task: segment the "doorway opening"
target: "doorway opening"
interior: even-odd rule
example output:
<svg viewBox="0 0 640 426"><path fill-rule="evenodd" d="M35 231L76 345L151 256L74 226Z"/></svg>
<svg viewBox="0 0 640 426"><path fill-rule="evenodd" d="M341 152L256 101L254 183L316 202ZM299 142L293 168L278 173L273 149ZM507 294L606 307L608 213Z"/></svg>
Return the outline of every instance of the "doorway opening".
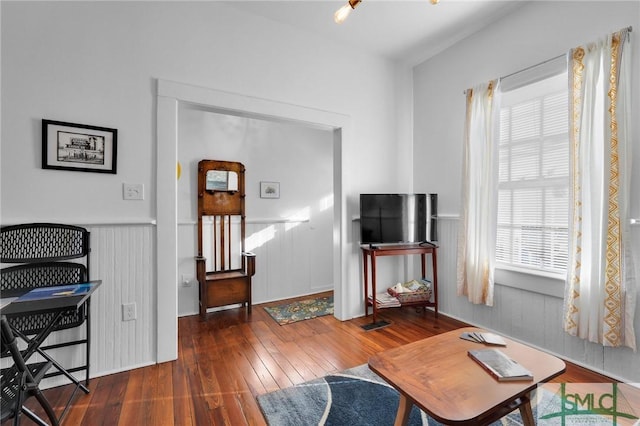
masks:
<svg viewBox="0 0 640 426"><path fill-rule="evenodd" d="M331 131L333 136L333 273L335 316L339 319L347 319L347 308L344 302L346 275L342 262L346 257L346 232L347 226L343 193L342 150L350 123L349 117L341 114L199 87L158 79L157 95L157 185L156 196L157 238L156 242L157 286L157 357L157 363L177 359L177 316L178 251L177 230L178 223L177 206L177 187L176 170L178 159L178 130L179 126L178 111L181 104L193 104L221 113L268 120L301 124Z"/></svg>

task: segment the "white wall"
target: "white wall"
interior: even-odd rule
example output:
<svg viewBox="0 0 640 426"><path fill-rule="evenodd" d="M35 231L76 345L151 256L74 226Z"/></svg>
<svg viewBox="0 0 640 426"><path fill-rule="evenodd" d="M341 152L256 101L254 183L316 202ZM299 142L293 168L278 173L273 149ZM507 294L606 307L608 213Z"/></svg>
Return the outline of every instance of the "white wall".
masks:
<svg viewBox="0 0 640 426"><path fill-rule="evenodd" d="M179 276L194 277L195 269L194 257L197 253L197 197L197 164L202 158L241 162L245 167L246 193L247 249L257 254L257 269L253 281L252 299L255 304L333 289L332 235L333 231L333 135L329 131L298 124L261 120L212 112L198 107L187 105L179 109L178 157L182 167L182 174L178 184L178 270ZM198 313L198 287L193 285L179 287L179 316ZM261 181L275 181L280 183L280 197L276 199L261 199L259 192ZM292 261L278 261L283 251L292 253Z"/></svg>
<svg viewBox="0 0 640 426"><path fill-rule="evenodd" d="M55 221L104 226L120 234L129 222L142 226L157 218L156 203L156 79L162 79L342 114L350 118L350 141L340 152L345 169L339 171L345 198L345 217L357 215L357 195L365 190L402 191L410 184L399 176L398 164L407 164L410 141L406 131L400 134L396 125L399 111L409 110L403 103L411 83L404 78L406 72L391 63L303 31L226 7L224 2L1 2L2 42L1 222ZM40 120L44 118L118 128L118 175L40 169ZM105 258L103 267L115 267L118 274L102 285L100 298L124 293L119 290L135 288L131 295L144 294L155 298L157 278L154 274L142 281L124 264ZM346 229L344 269L354 294L347 295L351 317L361 311L359 254L351 239L351 229ZM156 315L144 300L129 300L113 296L108 305L115 313L123 302L137 302L140 318L137 326L156 334ZM96 368L95 375L146 363L153 348L133 348L140 354ZM122 182L145 184L145 201L122 201ZM148 244L129 255L158 260L157 241L152 237ZM124 340L135 335L129 324L121 323L117 315L110 319ZM95 352L104 351L106 342L95 342ZM405 87L401 100L396 99L396 87ZM358 75L357 85L347 76Z"/></svg>
<svg viewBox="0 0 640 426"><path fill-rule="evenodd" d="M332 193L332 174L333 162L332 135L330 131L299 125L215 113L192 107L180 108L179 119L179 139L178 156L182 166L182 174L178 186L179 220L195 220L197 216L197 162L202 159L214 159L242 162L246 169L246 208L249 220L268 219L291 219L302 215L308 219L312 210L319 210L314 204ZM259 185L261 181L275 181L280 183L280 196L277 200L260 198Z"/></svg>
<svg viewBox="0 0 640 426"><path fill-rule="evenodd" d="M637 117L640 106L640 45L637 41L637 31L640 27L640 3L604 1L531 2L495 24L477 33L418 66L414 69L415 109L414 143L414 189L438 192L439 196L439 214L455 218L460 212L460 189L465 104L464 89L517 71L567 52L571 48L596 40L605 35L628 26L634 26L632 45L634 94L632 98L633 117ZM575 360L593 368L624 378L640 381L640 356L627 349L606 349L568 336L561 331L561 299L497 285L494 309L474 306L455 294L455 256L457 220L441 220L441 254L439 258L443 271L439 271L443 311L469 322L490 327ZM640 218L640 157L640 150L634 149L634 170L632 180L632 217ZM633 245L640 260L640 227L632 228ZM633 120L634 141L640 137L640 120ZM640 342L640 314L636 314L635 332Z"/></svg>
<svg viewBox="0 0 640 426"><path fill-rule="evenodd" d="M11 219L25 216L66 218L74 214L86 217L153 217L155 204L153 159L154 151L154 78L159 78L347 114L353 118L357 143L347 149L353 161L349 170L370 187L383 184L389 190L398 184L396 163L396 147L388 142L395 140L395 67L386 61L355 52L347 47L224 6L224 2L3 2L2 48L3 64L3 175L20 177L2 187L3 215ZM119 129L118 175L81 174L40 169L40 118L46 118L113 127ZM143 182L148 198L142 202L122 202L122 182ZM62 197L60 187L71 184L83 197ZM351 71L359 75L358 85L343 77Z"/></svg>

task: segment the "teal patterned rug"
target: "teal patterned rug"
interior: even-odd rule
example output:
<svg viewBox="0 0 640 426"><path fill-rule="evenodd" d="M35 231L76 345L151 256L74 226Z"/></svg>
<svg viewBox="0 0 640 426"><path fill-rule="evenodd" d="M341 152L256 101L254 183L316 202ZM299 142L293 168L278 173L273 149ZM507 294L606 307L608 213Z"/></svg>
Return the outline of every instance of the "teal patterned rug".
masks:
<svg viewBox="0 0 640 426"><path fill-rule="evenodd" d="M280 325L290 324L295 322L332 314L334 313L334 305L333 296L329 296L298 301L281 305L269 307L264 307L265 311Z"/></svg>
<svg viewBox="0 0 640 426"><path fill-rule="evenodd" d="M266 421L269 426L378 426L393 425L399 404L399 393L365 365L357 367L272 392L257 396L257 401ZM444 426L414 406L407 422L408 426ZM518 409L490 426L522 426L522 421Z"/></svg>

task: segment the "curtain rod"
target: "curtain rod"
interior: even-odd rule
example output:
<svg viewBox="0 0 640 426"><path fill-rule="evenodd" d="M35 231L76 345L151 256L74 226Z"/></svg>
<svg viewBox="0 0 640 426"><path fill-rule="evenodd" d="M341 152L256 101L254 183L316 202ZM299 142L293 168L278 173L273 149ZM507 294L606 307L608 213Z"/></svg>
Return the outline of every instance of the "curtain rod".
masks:
<svg viewBox="0 0 640 426"><path fill-rule="evenodd" d="M529 66L519 70L515 71L504 76L499 77L497 80L500 81L502 80L521 73L525 72L529 70L543 65L566 56L568 54L566 53L562 54L561 54L554 57ZM465 89L462 93L466 95L468 89Z"/></svg>
<svg viewBox="0 0 640 426"><path fill-rule="evenodd" d="M561 58L562 57L568 55L565 53L552 58L543 61L538 63L519 70L498 78L499 81L512 76L529 70L547 63ZM631 25L619 31L624 31L625 29L629 32L632 32L633 29ZM467 90L463 90L463 94L466 94Z"/></svg>
<svg viewBox="0 0 640 426"><path fill-rule="evenodd" d="M559 59L564 56L568 53L565 53L549 59L548 59L533 65L520 70L516 71L504 76L498 78L501 80L531 69L545 64L552 61ZM629 32L632 32L632 25L621 30L619 31L624 31L625 29Z"/></svg>
<svg viewBox="0 0 640 426"><path fill-rule="evenodd" d="M504 76L500 76L498 80L502 80L529 70L543 65L550 62L554 61L566 56L568 54L564 53L556 56L552 58L542 61L538 63L519 70L511 73Z"/></svg>

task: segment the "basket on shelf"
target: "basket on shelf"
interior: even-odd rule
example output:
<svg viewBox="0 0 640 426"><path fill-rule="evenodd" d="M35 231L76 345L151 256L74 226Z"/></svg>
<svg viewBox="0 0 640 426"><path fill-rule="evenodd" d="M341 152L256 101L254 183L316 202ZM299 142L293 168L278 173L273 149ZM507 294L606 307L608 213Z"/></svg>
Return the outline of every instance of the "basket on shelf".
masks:
<svg viewBox="0 0 640 426"><path fill-rule="evenodd" d="M414 280L401 284L399 283L394 286L389 288L387 291L390 295L397 298L401 304L421 302L425 302L430 301L432 293L431 282L425 278L418 280Z"/></svg>

